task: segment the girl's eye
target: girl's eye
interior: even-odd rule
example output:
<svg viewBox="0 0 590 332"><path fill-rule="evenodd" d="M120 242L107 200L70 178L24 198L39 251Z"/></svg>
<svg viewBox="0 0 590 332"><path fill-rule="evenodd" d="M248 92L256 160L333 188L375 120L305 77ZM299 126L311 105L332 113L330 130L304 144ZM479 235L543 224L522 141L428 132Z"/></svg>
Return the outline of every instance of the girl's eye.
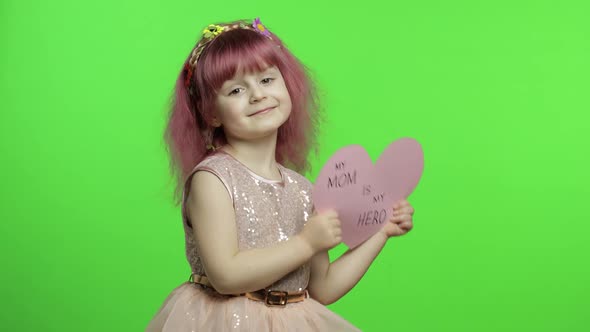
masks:
<svg viewBox="0 0 590 332"><path fill-rule="evenodd" d="M274 79L275 78L264 78L262 81L263 84L267 84L271 83Z"/></svg>
<svg viewBox="0 0 590 332"><path fill-rule="evenodd" d="M229 95L234 95L240 92L240 88L235 88L237 89L232 89L234 90L230 91Z"/></svg>

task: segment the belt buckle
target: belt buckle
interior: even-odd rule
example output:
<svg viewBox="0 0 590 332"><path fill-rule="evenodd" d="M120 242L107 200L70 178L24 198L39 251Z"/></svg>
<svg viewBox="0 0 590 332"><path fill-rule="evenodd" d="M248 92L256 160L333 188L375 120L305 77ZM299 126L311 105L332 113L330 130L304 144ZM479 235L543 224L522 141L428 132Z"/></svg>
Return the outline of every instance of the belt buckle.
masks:
<svg viewBox="0 0 590 332"><path fill-rule="evenodd" d="M287 298L288 292L284 291L269 290L265 292L265 304L268 306L280 306L285 307L287 303Z"/></svg>

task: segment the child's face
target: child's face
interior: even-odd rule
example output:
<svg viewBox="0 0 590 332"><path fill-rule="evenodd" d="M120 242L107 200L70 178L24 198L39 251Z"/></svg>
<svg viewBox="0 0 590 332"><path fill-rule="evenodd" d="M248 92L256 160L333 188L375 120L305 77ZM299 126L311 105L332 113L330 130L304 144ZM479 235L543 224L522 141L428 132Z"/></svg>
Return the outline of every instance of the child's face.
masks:
<svg viewBox="0 0 590 332"><path fill-rule="evenodd" d="M246 73L239 73L224 83L218 92L216 100L216 116L221 123L226 137L247 140L259 138L275 133L278 129L289 117L292 105L289 94L282 76L278 68L274 66L260 72Z"/></svg>

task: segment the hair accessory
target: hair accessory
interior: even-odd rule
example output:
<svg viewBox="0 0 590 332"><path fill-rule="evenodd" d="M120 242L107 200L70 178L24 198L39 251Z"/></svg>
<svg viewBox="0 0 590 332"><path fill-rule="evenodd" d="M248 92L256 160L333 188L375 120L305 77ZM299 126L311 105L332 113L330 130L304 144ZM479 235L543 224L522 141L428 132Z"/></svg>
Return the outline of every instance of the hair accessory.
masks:
<svg viewBox="0 0 590 332"><path fill-rule="evenodd" d="M191 81L192 75L197 62L206 45L213 41L216 37L224 32L230 31L236 29L246 29L255 31L272 40L272 36L269 30L261 23L260 18L256 18L250 25L243 21L235 23L219 25L213 24L208 25L202 32L202 37L192 51L188 60L185 64L183 70L185 74L185 87L189 88Z"/></svg>
<svg viewBox="0 0 590 332"><path fill-rule="evenodd" d="M185 87L189 87L190 86L190 82L192 75L193 72L190 67L188 62L186 62L183 69L185 73L185 82L184 80Z"/></svg>
<svg viewBox="0 0 590 332"><path fill-rule="evenodd" d="M225 28L219 25L209 25L208 27L204 29L202 33L203 37L209 39L214 37L220 34L224 29Z"/></svg>
<svg viewBox="0 0 590 332"><path fill-rule="evenodd" d="M254 21L252 26L260 33L265 36L268 37L270 37L270 31L261 23L260 18L256 18Z"/></svg>

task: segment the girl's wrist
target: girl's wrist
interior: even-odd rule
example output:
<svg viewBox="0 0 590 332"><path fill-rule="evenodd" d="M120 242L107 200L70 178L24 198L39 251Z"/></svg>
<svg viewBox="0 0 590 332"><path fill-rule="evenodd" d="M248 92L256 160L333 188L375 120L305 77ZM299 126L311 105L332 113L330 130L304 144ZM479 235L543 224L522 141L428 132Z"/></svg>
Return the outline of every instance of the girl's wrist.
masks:
<svg viewBox="0 0 590 332"><path fill-rule="evenodd" d="M383 229L379 230L375 235L381 237L384 242L388 242L386 241L390 238L389 237L383 230Z"/></svg>
<svg viewBox="0 0 590 332"><path fill-rule="evenodd" d="M293 239L299 243L299 247L307 254L305 255L309 255L310 259L314 254L315 256L315 252L313 248L305 238L300 234L297 234Z"/></svg>

